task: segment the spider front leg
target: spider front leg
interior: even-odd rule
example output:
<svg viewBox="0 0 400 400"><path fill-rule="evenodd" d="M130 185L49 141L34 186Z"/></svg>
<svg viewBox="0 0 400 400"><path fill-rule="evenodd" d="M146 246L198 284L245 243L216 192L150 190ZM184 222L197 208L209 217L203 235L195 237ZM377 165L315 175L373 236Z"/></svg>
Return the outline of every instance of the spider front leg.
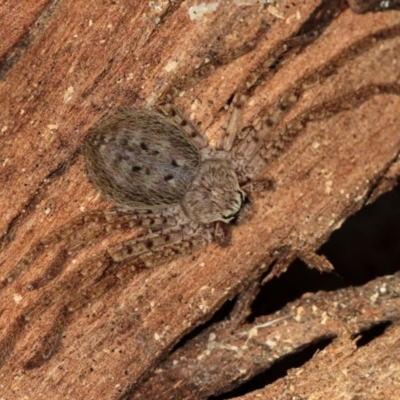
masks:
<svg viewBox="0 0 400 400"><path fill-rule="evenodd" d="M234 96L230 105L229 106L224 126L222 128L222 133L219 135L216 147L218 151L219 150L223 150L227 152L231 151L238 139L238 129L242 113L242 109L248 97L240 92L237 92Z"/></svg>
<svg viewBox="0 0 400 400"><path fill-rule="evenodd" d="M271 189L273 182L269 179L265 179L253 180L254 176L248 172L248 160L252 158L259 148L261 144L262 135L252 127L248 127L243 130L244 135L238 135L241 115L241 110L248 97L243 94L237 93L234 97L228 111L226 123L223 130L223 134L219 138L216 148L229 152L230 157L240 183L240 187L248 194L254 192L261 192ZM247 220L248 211L243 210L242 215L246 214L245 218L240 217L240 221ZM243 207L246 208L246 203Z"/></svg>
<svg viewBox="0 0 400 400"><path fill-rule="evenodd" d="M298 100L298 95L297 90L293 89L282 95L278 101L267 111L265 115L255 121L254 125L250 126L243 130L242 137L233 148L233 157L239 165L239 169L242 175L246 176L250 180L256 178L265 168L268 163L282 152L283 148L279 150L279 146L284 144L282 140L278 143L278 139L274 138L274 132L279 125ZM276 150L275 154L270 154L261 161L259 157L262 150L266 147L268 143L274 141L276 144Z"/></svg>
<svg viewBox="0 0 400 400"><path fill-rule="evenodd" d="M337 97L331 101L310 108L290 122L277 133L275 131L294 106L307 90L317 84L322 87L326 81L352 60L374 47L377 43L373 35L367 42L365 38L361 38L349 47L345 47L331 58L296 80L265 113L256 120L245 136L234 148L235 158L247 160L248 166L244 172L251 179L258 176L273 160L280 156L309 121L324 118L358 105L374 95L388 93L397 94L396 87L390 84L391 88L378 84L362 87ZM251 89L253 93L255 88L260 82L256 79Z"/></svg>
<svg viewBox="0 0 400 400"><path fill-rule="evenodd" d="M330 118L342 112L356 108L374 96L386 94L399 96L400 90L400 86L396 83L385 84L368 84L338 95L314 105L306 109L286 124L281 129L274 133L274 137L270 140L266 140L267 134L271 132L268 125L269 118L264 118L264 123L254 137L252 141L259 142L258 150L249 156L246 173L250 176L256 177L262 173L269 164L280 156L297 138L306 126L311 122ZM237 151L239 152L246 149L246 143L240 143Z"/></svg>

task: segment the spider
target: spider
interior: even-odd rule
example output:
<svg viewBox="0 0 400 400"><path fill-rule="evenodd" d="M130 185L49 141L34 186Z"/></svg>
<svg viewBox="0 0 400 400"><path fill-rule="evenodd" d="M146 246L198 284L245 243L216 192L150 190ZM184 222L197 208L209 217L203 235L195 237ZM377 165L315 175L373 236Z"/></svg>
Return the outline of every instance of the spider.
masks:
<svg viewBox="0 0 400 400"><path fill-rule="evenodd" d="M37 368L50 359L56 351L63 332L74 312L105 293L120 282L126 282L141 269L155 266L191 252L215 241L221 245L229 244L231 227L244 221L251 216L251 193L268 189L272 185L268 179L260 179L267 166L285 150L309 121L334 114L362 103L379 91L389 93L398 89L390 86L370 84L339 96L327 102L315 105L288 122L282 130L277 129L303 92L318 79L320 85L349 59L346 50L300 78L268 109L254 119L254 124L238 132L237 125L241 106L253 89L263 80L262 71L268 67L268 59L273 65L274 57L267 57L260 70L253 72L237 91L228 111L227 123L213 148L192 123L170 104L161 105L157 111L139 110L126 110L114 116L89 132L83 144L89 178L105 198L114 205L114 209L93 211L79 216L41 239L21 258L13 269L0 279L0 290L11 284L45 251L61 243L60 250L41 277L30 283L29 290L42 289L36 300L24 308L18 318L9 324L0 341L0 366L12 351L25 328L52 307L57 307L58 312L51 328L43 340L42 348L25 364L25 368ZM87 260L70 272L61 274L68 261L94 240L105 238L111 231L128 230L135 228L142 229L135 238L107 249L94 257ZM351 49L351 57L355 57L376 43L371 40Z"/></svg>
<svg viewBox="0 0 400 400"><path fill-rule="evenodd" d="M242 141L235 146L235 130L229 126L215 148L211 148L207 140L192 123L171 104L165 104L154 111L135 109L122 111L90 131L85 138L83 146L89 178L104 198L114 205L115 209L104 211L95 211L78 217L42 239L19 261L17 265L0 283L0 289L12 282L48 248L63 240L65 244L41 277L29 285L30 290L40 289L58 276L70 257L83 248L85 244L116 229L145 228L138 237L108 249L94 258L82 264L73 277L63 277L42 295L38 301L27 308L16 322L10 327L6 340L0 343L0 361L5 358L15 344L7 341L9 337L17 338L27 324L57 302L65 287L79 290L74 299L63 304L51 330L44 340L44 348L25 364L26 369L39 367L53 355L58 345L62 332L72 313L103 293L126 275L143 268L148 268L192 251L214 241L225 247L229 242L230 227L248 219L251 213L250 192L264 190L272 186L268 179L252 181L252 172L247 171L242 161L243 156L256 155L256 148L249 146L254 140ZM85 278L97 276L97 282L88 289ZM84 231L81 226L88 226L94 222L101 223Z"/></svg>
<svg viewBox="0 0 400 400"><path fill-rule="evenodd" d="M9 325L5 335L0 342L0 365L4 362L27 325L55 305L60 309L51 328L44 338L42 347L25 365L26 370L39 367L51 358L57 350L63 332L74 312L105 293L116 284L126 281L139 271L190 253L214 241L223 246L229 244L231 228L251 217L250 193L268 190L272 184L269 179L258 179L268 163L279 155L286 143L293 139L308 121L327 113L328 102L317 105L290 121L275 141L260 146L267 133L278 125L292 104L283 95L279 101L256 127L244 131L244 136L237 140L234 125L228 123L215 148L210 147L206 138L177 110L169 104L159 107L159 112L132 109L121 112L89 132L84 141L84 150L89 178L105 198L115 205L114 209L93 211L79 216L40 240L0 282L0 290L10 284L47 249L65 241L64 245L41 277L31 283L27 289L34 290L41 289L51 281L55 281ZM142 227L142 232L135 238L109 248L57 279L69 259L89 244L115 230L128 230ZM376 87L372 85L350 93L353 107L374 95ZM293 94L298 88L285 95L294 103L296 98ZM331 110L335 114L348 106L347 105ZM229 120L237 118L235 106Z"/></svg>

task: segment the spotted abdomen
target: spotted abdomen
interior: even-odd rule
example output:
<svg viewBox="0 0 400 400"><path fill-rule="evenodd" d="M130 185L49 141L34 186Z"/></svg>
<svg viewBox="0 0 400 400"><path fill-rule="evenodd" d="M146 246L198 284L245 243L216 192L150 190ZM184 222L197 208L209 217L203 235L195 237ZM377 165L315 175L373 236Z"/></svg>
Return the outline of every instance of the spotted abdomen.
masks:
<svg viewBox="0 0 400 400"><path fill-rule="evenodd" d="M148 208L160 208L178 203L182 199L199 167L200 159L198 150L195 146L186 136L179 126L160 114L145 110L128 110L117 114L91 130L87 135L84 142L84 148L88 173L91 180L105 198L112 203L122 207L139 209Z"/></svg>

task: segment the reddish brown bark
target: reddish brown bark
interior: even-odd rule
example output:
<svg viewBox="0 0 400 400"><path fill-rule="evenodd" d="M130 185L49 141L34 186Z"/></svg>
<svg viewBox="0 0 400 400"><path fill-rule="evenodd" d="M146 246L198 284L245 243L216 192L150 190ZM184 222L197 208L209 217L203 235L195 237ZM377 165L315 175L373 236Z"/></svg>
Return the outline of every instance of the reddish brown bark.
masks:
<svg viewBox="0 0 400 400"><path fill-rule="evenodd" d="M0 5L0 27L10 26L17 18L24 21L23 28L3 41L0 92L1 171L0 232L4 232L1 243L0 276L5 276L38 239L84 211L107 208L87 179L79 146L88 129L105 115L125 106L144 107L171 100L213 140L220 134L229 101L251 76L259 78L247 93L239 128L254 125L286 94L295 92L300 98L268 141L282 147L280 155L269 165L264 175L274 182L273 190L253 196L254 212L251 221L234 229L231 245L223 249L216 244L118 283L68 320L56 354L39 368L24 369L26 362L34 356L54 321L57 304L31 323L20 318L25 309L54 288L55 282L38 291L27 291L27 285L40 276L59 248L50 249L11 285L0 293L1 340L8 350L0 371L1 394L5 398L115 399L141 395L141 384L183 336L211 317L229 299L233 298L266 272L273 261L277 261L270 276L283 272L292 259L299 257L319 268L325 263L312 254L343 221L368 201L394 186L400 170L400 96L400 11L357 15L343 3L333 6L317 0L296 4L288 2L265 6L255 2L220 2L217 8L192 20L194 2L82 1L45 3L25 2L24 9L7 10L6 5ZM67 284L79 264L114 243L119 243L133 234L118 232L79 255L58 278ZM207 395L231 388L231 382L223 381L207 388ZM238 383L250 377L255 369L236 378ZM286 125L289 141L278 140ZM19 55L11 58L11 48L21 48ZM397 342L393 341L384 350L391 353ZM38 18L45 22L34 32ZM159 393L169 393L169 382ZM56 303L65 300L53 292ZM31 38L22 46L21 37ZM334 334L347 340L340 331ZM300 123L305 129L295 130Z"/></svg>

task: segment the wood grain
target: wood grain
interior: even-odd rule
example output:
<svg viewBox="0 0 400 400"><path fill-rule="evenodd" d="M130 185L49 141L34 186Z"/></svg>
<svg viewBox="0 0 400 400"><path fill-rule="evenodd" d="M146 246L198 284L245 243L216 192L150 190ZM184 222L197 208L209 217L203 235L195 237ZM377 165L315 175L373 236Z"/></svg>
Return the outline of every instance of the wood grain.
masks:
<svg viewBox="0 0 400 400"><path fill-rule="evenodd" d="M273 190L253 197L254 215L248 223L234 229L231 245L223 249L215 244L172 262L141 273L108 289L107 293L73 314L55 355L39 368L28 370L23 367L42 345L42 341L53 322L57 306L13 332L25 309L47 295L58 282L68 282L79 264L113 243L119 243L136 232L116 233L78 255L57 281L38 291L27 291L27 285L38 277L58 249L48 251L0 295L1 339L8 349L0 373L2 398L117 399L130 398L181 338L208 319L228 300L233 298L277 263L270 276L280 273L298 256L306 259L324 243L335 228L372 198L394 186L399 175L400 77L400 12L396 11L358 15L341 2L331 10L329 3L316 0L298 4L284 1L267 6L254 2L219 2L216 10L191 19L193 2L153 2L141 1L63 1L41 4L44 24L16 57L9 58L10 49L18 45L23 33L10 37L3 51L2 79L0 83L1 181L0 222L1 241L0 276L4 276L37 240L82 212L109 207L87 180L79 147L87 130L105 116L126 106L149 107L170 99L214 141L220 133L232 96L253 76L262 75L248 91L249 99L244 103L239 129L258 123L277 102L303 79L298 101L267 141L279 144L285 129L297 129L291 120L305 125L282 144L282 152L267 168L264 175L274 182ZM4 12L5 5L0 5L1 26L23 17L31 27L40 11L29 12L35 2L27 1L27 7Z"/></svg>

